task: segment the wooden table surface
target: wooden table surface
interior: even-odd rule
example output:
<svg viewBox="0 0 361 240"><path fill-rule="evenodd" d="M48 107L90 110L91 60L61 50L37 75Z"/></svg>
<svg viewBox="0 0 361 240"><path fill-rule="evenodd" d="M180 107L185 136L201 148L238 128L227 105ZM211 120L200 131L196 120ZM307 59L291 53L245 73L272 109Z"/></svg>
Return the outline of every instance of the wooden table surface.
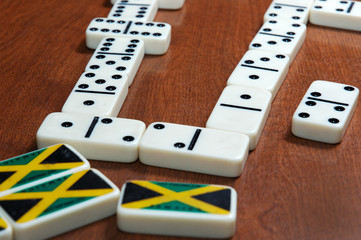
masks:
<svg viewBox="0 0 361 240"><path fill-rule="evenodd" d="M291 66L288 74L272 105L271 111L257 147L249 156L243 174L236 179L160 168L143 165L138 161L130 164L96 161L91 160L91 166L101 171L119 187L127 180L148 180L219 184L231 186L238 191L237 231L232 239L361 239L361 156L360 140L361 132L361 108L357 108L341 144L331 145L297 138L291 134L291 121L293 113L311 83L319 79L340 82L360 87L361 73L361 33L322 27L308 24L306 41ZM82 73L93 52L85 47L85 30L93 17L106 17L111 8L110 0L46 0L0 0L0 159L7 159L36 149L35 135L44 118L52 112L59 112L77 80ZM145 56L118 117L142 120L148 125L156 120L204 127L209 116L232 71L248 48L250 42L262 24L264 14L272 0L186 0L184 7L177 11L159 10L155 21L170 23L173 28L171 46L164 56ZM169 237L129 234L117 231L116 216L108 218L59 236L53 239L145 239L174 239Z"/></svg>

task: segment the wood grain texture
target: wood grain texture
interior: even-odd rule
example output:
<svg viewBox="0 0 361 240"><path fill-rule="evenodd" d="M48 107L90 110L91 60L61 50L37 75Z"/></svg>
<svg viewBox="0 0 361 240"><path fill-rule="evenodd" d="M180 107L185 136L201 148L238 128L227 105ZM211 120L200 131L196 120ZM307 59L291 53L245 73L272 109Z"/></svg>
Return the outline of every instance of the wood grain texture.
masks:
<svg viewBox="0 0 361 240"><path fill-rule="evenodd" d="M309 86L315 80L321 79L340 82L360 87L361 75L361 33L322 27L308 24L307 37L272 105L270 114L256 150L250 153L244 172L239 178L227 178L146 166L136 162L131 164L91 161L92 167L99 169L119 187L129 179L222 184L234 187L238 193L238 208L237 231L233 239L308 239L359 239L361 235L361 149L360 145L361 127L361 110L358 106L342 142L336 145L330 145L297 138L290 131L292 115ZM94 17L106 17L111 7L110 0L46 0L0 0L0 102L0 160L36 150L35 135L44 118L51 112L59 112L77 80L83 71L93 52L85 47L85 29ZM247 49L250 42L262 24L263 16L272 0L186 0L185 6L179 11L159 10L155 20L169 23L173 26L171 46L164 56L146 56L130 89L129 94L118 116L144 121L147 125L155 121L163 121L204 127L208 117L224 87L229 76ZM53 238L58 239L140 239L145 240L174 239L169 237L129 234L118 231L114 216Z"/></svg>

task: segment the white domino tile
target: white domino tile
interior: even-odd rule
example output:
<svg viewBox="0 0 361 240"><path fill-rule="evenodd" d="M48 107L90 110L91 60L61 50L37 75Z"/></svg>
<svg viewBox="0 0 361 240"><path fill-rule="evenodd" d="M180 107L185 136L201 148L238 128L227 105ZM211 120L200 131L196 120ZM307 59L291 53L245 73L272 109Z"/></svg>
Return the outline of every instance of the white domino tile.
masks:
<svg viewBox="0 0 361 240"><path fill-rule="evenodd" d="M300 1L280 0L274 0L269 7L264 16L264 21L273 20L285 21L290 22L301 22L305 24L307 24L309 13L311 6L310 1Z"/></svg>
<svg viewBox="0 0 361 240"><path fill-rule="evenodd" d="M260 137L270 111L272 98L272 94L268 90L237 86L227 86L223 91L206 124L206 128L218 129L241 133L249 136L250 140L250 150L255 149Z"/></svg>
<svg viewBox="0 0 361 240"><path fill-rule="evenodd" d="M174 10L182 8L182 7L184 4L185 0L159 0L159 8L161 9L165 9Z"/></svg>
<svg viewBox="0 0 361 240"><path fill-rule="evenodd" d="M339 143L344 135L358 103L359 89L353 86L332 82L318 80L312 83L295 112L292 121L292 132L295 136L316 141L334 144Z"/></svg>
<svg viewBox="0 0 361 240"><path fill-rule="evenodd" d="M62 108L62 112L88 114L108 116L117 116L125 100L128 93L128 84L129 86L127 75L111 72L92 71L90 72L84 72L76 84Z"/></svg>
<svg viewBox="0 0 361 240"><path fill-rule="evenodd" d="M88 63L85 70L90 72L93 71L97 73L101 72L106 74L111 73L125 74L128 78L128 84L131 85L141 63L143 59L144 55L144 42L139 39L117 38L104 38L100 43L96 49L92 57Z"/></svg>
<svg viewBox="0 0 361 240"><path fill-rule="evenodd" d="M140 144L139 158L142 163L154 166L190 171L222 176L235 177L240 175L245 164L248 155L249 139L246 135L218 130L167 123L152 123L147 129L142 138Z"/></svg>
<svg viewBox="0 0 361 240"><path fill-rule="evenodd" d="M160 55L166 53L167 50L170 44L171 36L171 27L168 23L152 22L145 22L126 20L121 20L113 18L96 18L91 21L86 31L86 44L88 48L95 49L103 38L129 38L133 39L135 38L143 40L145 44L145 54Z"/></svg>
<svg viewBox="0 0 361 240"><path fill-rule="evenodd" d="M45 182L76 172L88 169L90 168L90 164L80 153L70 146L65 144L57 144L18 156L6 160L0 161L0 175L1 179L0 188L0 197L13 193L13 192L22 190L40 183Z"/></svg>
<svg viewBox="0 0 361 240"><path fill-rule="evenodd" d="M108 179L98 171L94 169L88 169L68 175L24 189L6 196L0 197L1 215L6 216L13 228L15 240L31 240L46 239L91 223L112 215L116 213L117 202L121 191Z"/></svg>
<svg viewBox="0 0 361 240"><path fill-rule="evenodd" d="M113 18L130 20L143 21L153 21L158 10L158 6L159 6L158 0L118 0L112 3L114 4L108 16L108 18Z"/></svg>
<svg viewBox="0 0 361 240"><path fill-rule="evenodd" d="M290 61L288 56L285 54L279 54L271 52L255 50L248 50L245 54L240 61L237 66L232 73L227 82L227 85L231 85L252 87L264 89L270 91L274 99L287 74L288 73Z"/></svg>
<svg viewBox="0 0 361 240"><path fill-rule="evenodd" d="M357 1L333 0L315 0L313 7L310 12L310 22L317 25L346 29L350 30L361 31L361 2Z"/></svg>
<svg viewBox="0 0 361 240"><path fill-rule="evenodd" d="M121 162L132 162L138 159L139 142L145 130L145 124L141 121L129 119L102 117L82 114L60 113L52 113L47 116L40 127L36 135L38 148L61 142L67 143L73 146L88 159Z"/></svg>
<svg viewBox="0 0 361 240"><path fill-rule="evenodd" d="M216 238L229 238L233 236L236 230L237 194L234 189L226 186L217 185L199 184L145 181L131 181L124 184L122 188L117 210L117 223L119 229L126 232L189 237Z"/></svg>
<svg viewBox="0 0 361 240"><path fill-rule="evenodd" d="M306 26L302 23L287 22L271 20L264 23L263 25L250 44L249 48L252 50L260 50L286 54L290 57L290 61L293 61L306 38Z"/></svg>

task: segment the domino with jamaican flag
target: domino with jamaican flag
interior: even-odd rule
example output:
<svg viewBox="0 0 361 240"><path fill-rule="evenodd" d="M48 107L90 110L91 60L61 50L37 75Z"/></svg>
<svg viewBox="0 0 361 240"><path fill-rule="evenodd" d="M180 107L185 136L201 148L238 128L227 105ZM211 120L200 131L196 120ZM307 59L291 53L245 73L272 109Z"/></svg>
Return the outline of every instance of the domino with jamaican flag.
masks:
<svg viewBox="0 0 361 240"><path fill-rule="evenodd" d="M214 238L225 238L230 237L234 234L236 227L236 216L237 194L234 189L226 186L197 184L161 182L143 181L130 181L123 185L117 211L117 223L120 230L128 232L165 235Z"/></svg>
<svg viewBox="0 0 361 240"><path fill-rule="evenodd" d="M72 173L90 168L90 164L83 156L70 146L65 144L60 144L48 147L5 160L0 162L0 197L33 185Z"/></svg>
<svg viewBox="0 0 361 240"><path fill-rule="evenodd" d="M19 240L44 239L48 238L85 225L112 215L116 213L117 202L121 191L108 179L98 171L94 169L90 169L63 176L10 194L0 198L1 213L7 217L13 228L15 238Z"/></svg>
<svg viewBox="0 0 361 240"><path fill-rule="evenodd" d="M11 225L7 222L4 217L0 215L0 239L3 240L11 240L12 238L12 229Z"/></svg>

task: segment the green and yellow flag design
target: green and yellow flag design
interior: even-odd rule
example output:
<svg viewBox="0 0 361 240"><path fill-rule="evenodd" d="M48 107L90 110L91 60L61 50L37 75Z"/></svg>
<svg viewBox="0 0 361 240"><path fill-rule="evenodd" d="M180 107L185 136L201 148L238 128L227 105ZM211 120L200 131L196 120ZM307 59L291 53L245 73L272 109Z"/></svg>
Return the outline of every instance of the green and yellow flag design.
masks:
<svg viewBox="0 0 361 240"><path fill-rule="evenodd" d="M136 209L144 209L174 211L215 214L230 214L231 196L231 190L225 187L213 185L192 184L184 183L155 182L147 181L131 181L126 184L122 202L122 207Z"/></svg>
<svg viewBox="0 0 361 240"><path fill-rule="evenodd" d="M52 180L8 195L0 198L0 205L8 214L12 219L18 223L22 223L30 221L46 215L52 213L61 211L67 208L84 202L97 197L113 192L114 190L106 181L92 170L84 170L79 172Z"/></svg>
<svg viewBox="0 0 361 240"><path fill-rule="evenodd" d="M12 188L21 186L40 179L45 178L64 171L80 166L85 164L83 160L75 153L64 145L60 144L45 148L6 160L0 162L0 191L4 191Z"/></svg>

